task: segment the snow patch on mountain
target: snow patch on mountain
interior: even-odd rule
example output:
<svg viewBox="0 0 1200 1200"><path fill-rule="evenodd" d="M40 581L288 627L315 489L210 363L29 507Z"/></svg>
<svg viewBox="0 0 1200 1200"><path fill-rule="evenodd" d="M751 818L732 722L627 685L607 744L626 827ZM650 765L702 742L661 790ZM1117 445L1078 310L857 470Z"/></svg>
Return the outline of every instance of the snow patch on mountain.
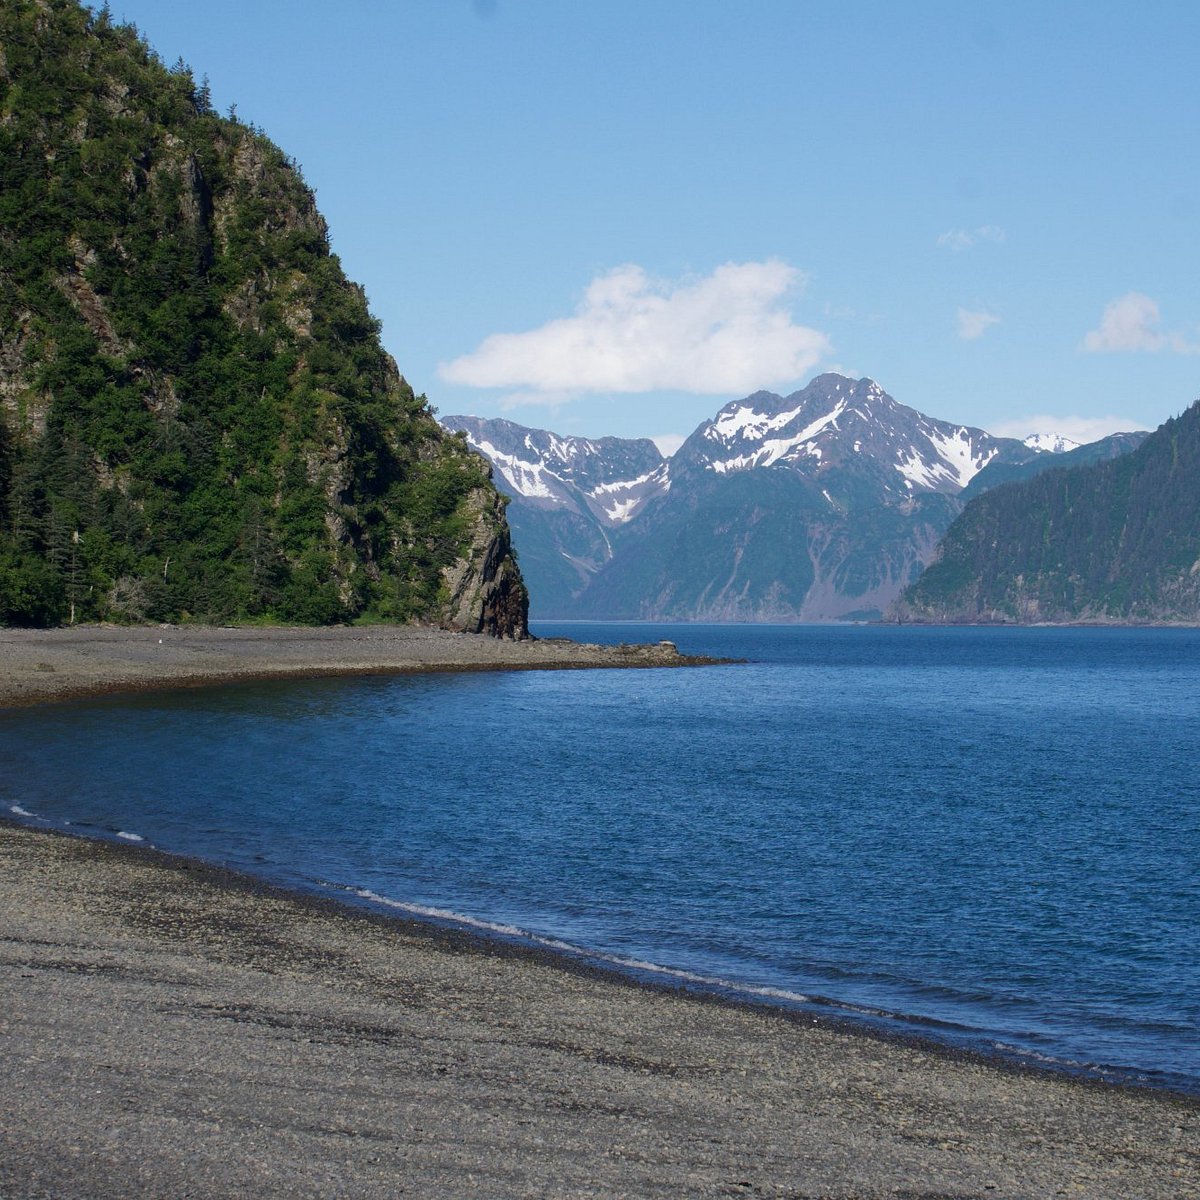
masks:
<svg viewBox="0 0 1200 1200"><path fill-rule="evenodd" d="M1053 453L1062 453L1079 448L1081 444L1061 434L1052 432L1045 432L1032 434L1023 439L1023 444L1032 449Z"/></svg>
<svg viewBox="0 0 1200 1200"><path fill-rule="evenodd" d="M727 406L693 436L679 457L720 476L783 465L819 478L828 470L848 470L850 455L873 461L896 472L893 494L898 499L922 490L955 495L996 456L1000 442L983 431L939 421L897 403L874 380L825 375L787 399L763 391Z"/></svg>
<svg viewBox="0 0 1200 1200"><path fill-rule="evenodd" d="M600 502L605 515L612 524L622 524L632 519L648 500L670 490L669 466L665 462L653 471L629 480L618 480L598 485L590 491L589 495Z"/></svg>
<svg viewBox="0 0 1200 1200"><path fill-rule="evenodd" d="M895 466L910 488L915 484L924 488L935 489L939 480L939 472L914 448L910 448L906 451L902 451ZM940 473L944 479L948 474L943 467Z"/></svg>
<svg viewBox="0 0 1200 1200"><path fill-rule="evenodd" d="M784 428L795 420L804 409L800 408L773 415L764 414L751 407L742 406L733 412L721 414L706 430L705 436L713 440L731 441L736 437L746 440L761 439L765 433ZM833 412L821 418L792 441L801 440L814 434L839 415L846 405L842 401Z"/></svg>
<svg viewBox="0 0 1200 1200"><path fill-rule="evenodd" d="M710 469L721 474L754 468L768 467L779 461L794 461L802 455L814 458L819 461L822 455L820 447L808 439L790 438L788 439L775 439L765 442L751 454L725 460L713 460L708 464Z"/></svg>
<svg viewBox="0 0 1200 1200"><path fill-rule="evenodd" d="M647 473L630 480L620 480L601 484L592 489L590 495L598 497L604 494L629 490L649 481L656 476L662 474L664 468L660 468L656 471Z"/></svg>
<svg viewBox="0 0 1200 1200"><path fill-rule="evenodd" d="M980 450L967 427L960 427L947 436L935 431L929 435L930 442L953 474L959 488L963 487L998 453L995 448Z"/></svg>
<svg viewBox="0 0 1200 1200"><path fill-rule="evenodd" d="M554 503L564 503L563 498L548 485L545 476L549 473L542 461L526 461L504 452L488 441L471 442L477 450L490 460L506 484L518 495L529 498L547 499Z"/></svg>
<svg viewBox="0 0 1200 1200"><path fill-rule="evenodd" d="M524 445L532 454L542 459L556 459L563 464L574 465L582 455L593 456L600 453L600 448L594 443L586 439L563 437L548 431L539 431L546 440L546 446L542 449L535 443L532 433L525 436Z"/></svg>
<svg viewBox="0 0 1200 1200"><path fill-rule="evenodd" d="M994 457L995 450L978 452L965 429L961 429L948 438L935 432L927 435L933 455L913 447L901 452L895 468L904 478L908 487L915 485L934 491L959 491Z"/></svg>
<svg viewBox="0 0 1200 1200"><path fill-rule="evenodd" d="M807 456L820 460L823 452L813 439L828 427L837 428L837 421L847 407L845 401L839 401L832 410L811 421L792 436L761 441L758 447L747 453L724 459L711 459L708 464L710 469L721 474L753 468L769 467L777 462ZM710 440L720 440L730 447L735 438L742 443L757 441L767 432L785 428L796 420L803 412L803 406L775 415L764 414L742 406L733 413L721 415L704 430L704 437Z"/></svg>
<svg viewBox="0 0 1200 1200"><path fill-rule="evenodd" d="M669 467L651 441L609 438L593 440L527 428L505 420L447 416L442 422L448 427L465 433L471 446L487 458L502 480L503 490L545 508L556 508L588 515L602 525L613 526L629 522L652 499L670 490Z"/></svg>

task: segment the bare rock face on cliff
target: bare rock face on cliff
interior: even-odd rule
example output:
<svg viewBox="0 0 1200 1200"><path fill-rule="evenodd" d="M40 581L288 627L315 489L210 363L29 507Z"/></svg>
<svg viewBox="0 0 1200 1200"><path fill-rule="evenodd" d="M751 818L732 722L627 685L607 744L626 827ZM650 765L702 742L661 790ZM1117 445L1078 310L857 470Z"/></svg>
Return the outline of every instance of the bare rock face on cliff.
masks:
<svg viewBox="0 0 1200 1200"><path fill-rule="evenodd" d="M448 596L441 613L441 623L447 628L471 632L486 630L500 636L519 638L527 636L529 598L513 556L509 531L505 518L505 501L491 488L480 487L467 500L468 509L474 512L472 541L466 551L452 566L445 568L443 577Z"/></svg>
<svg viewBox="0 0 1200 1200"><path fill-rule="evenodd" d="M67 620L267 620L323 624L362 618L432 622L505 636L525 636L527 599L489 467L462 439L444 433L385 352L362 290L346 279L328 244L327 228L295 164L258 131L216 114L184 65L166 69L133 32L68 0L5 0L0 7L0 614L1 623L51 624Z"/></svg>

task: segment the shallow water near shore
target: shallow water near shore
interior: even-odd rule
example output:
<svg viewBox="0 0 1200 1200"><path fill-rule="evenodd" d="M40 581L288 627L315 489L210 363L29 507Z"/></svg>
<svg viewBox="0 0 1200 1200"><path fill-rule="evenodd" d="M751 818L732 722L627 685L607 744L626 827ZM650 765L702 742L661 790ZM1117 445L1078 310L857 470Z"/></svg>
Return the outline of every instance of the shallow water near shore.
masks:
<svg viewBox="0 0 1200 1200"><path fill-rule="evenodd" d="M0 716L0 805L16 818L193 854L281 882L570 947L668 981L731 987L768 1002L805 1005L982 1049L1200 1093L1200 796L1194 735L1200 715L1200 630L950 629L824 626L537 625L535 633L604 642L674 639L684 652L747 658L749 663L696 670L537 672L358 678L248 684L10 711Z"/></svg>

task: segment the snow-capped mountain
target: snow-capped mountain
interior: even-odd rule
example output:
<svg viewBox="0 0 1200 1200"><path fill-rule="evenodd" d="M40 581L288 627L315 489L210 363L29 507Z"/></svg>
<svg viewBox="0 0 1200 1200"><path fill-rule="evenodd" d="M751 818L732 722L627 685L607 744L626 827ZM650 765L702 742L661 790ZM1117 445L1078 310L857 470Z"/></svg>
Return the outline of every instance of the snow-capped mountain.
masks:
<svg viewBox="0 0 1200 1200"><path fill-rule="evenodd" d="M1032 449L1053 453L1062 453L1077 449L1083 445L1061 434L1052 432L1033 433L1022 440L1023 444Z"/></svg>
<svg viewBox="0 0 1200 1200"><path fill-rule="evenodd" d="M725 406L712 421L703 424L681 447L672 462L682 467L685 463L721 474L780 466L819 478L870 471L875 485L897 501L924 492L956 494L996 456L1029 458L1016 440L997 438L981 430L937 420L896 402L872 379L851 380L834 373L816 377L805 389L785 398L763 391Z"/></svg>
<svg viewBox="0 0 1200 1200"><path fill-rule="evenodd" d="M470 445L491 461L499 490L512 498L507 515L524 574L535 582L528 585L542 614L568 615L595 572L612 558L623 529L653 500L669 490L667 463L650 439L584 439L526 427L506 420L451 415L440 419L446 428L464 433Z"/></svg>
<svg viewBox="0 0 1200 1200"><path fill-rule="evenodd" d="M647 440L573 438L497 420L450 416L442 423L463 433L492 462L500 489L513 495L508 514L535 618L574 617L694 620L816 620L878 617L931 560L939 539L967 498L1017 473L1023 477L1055 465L1057 455L977 429L931 418L894 400L875 381L825 374L789 397L762 391L727 405L697 428L669 461ZM1097 452L1122 453L1116 443Z"/></svg>
<svg viewBox="0 0 1200 1200"><path fill-rule="evenodd" d="M599 569L577 602L586 615L705 620L811 620L879 616L931 558L938 539L960 508L958 494L984 467L1001 462L1024 462L1038 455L1015 439L997 438L981 430L931 418L894 400L874 381L826 373L789 397L762 391L729 404L689 437L669 462L670 490L635 522L620 551Z"/></svg>
<svg viewBox="0 0 1200 1200"><path fill-rule="evenodd" d="M669 489L667 466L656 446L648 439L623 439L610 437L592 440L524 427L507 420L452 416L442 418L443 427L465 433L469 443L489 460L500 477L502 489L529 501L541 501L548 507L570 508L582 505L604 525L621 525L631 520L647 501Z"/></svg>

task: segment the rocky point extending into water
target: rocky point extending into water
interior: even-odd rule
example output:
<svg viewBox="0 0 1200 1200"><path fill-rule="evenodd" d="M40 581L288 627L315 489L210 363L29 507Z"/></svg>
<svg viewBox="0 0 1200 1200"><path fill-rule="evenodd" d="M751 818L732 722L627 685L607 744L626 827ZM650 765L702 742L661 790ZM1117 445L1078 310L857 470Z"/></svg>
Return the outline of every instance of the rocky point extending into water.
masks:
<svg viewBox="0 0 1200 1200"><path fill-rule="evenodd" d="M515 640L416 626L221 628L193 626L126 627L97 625L49 630L0 629L0 707L113 692L228 682L252 679L441 671L673 667L705 665L719 660L680 654L673 643L603 646L556 639Z"/></svg>

